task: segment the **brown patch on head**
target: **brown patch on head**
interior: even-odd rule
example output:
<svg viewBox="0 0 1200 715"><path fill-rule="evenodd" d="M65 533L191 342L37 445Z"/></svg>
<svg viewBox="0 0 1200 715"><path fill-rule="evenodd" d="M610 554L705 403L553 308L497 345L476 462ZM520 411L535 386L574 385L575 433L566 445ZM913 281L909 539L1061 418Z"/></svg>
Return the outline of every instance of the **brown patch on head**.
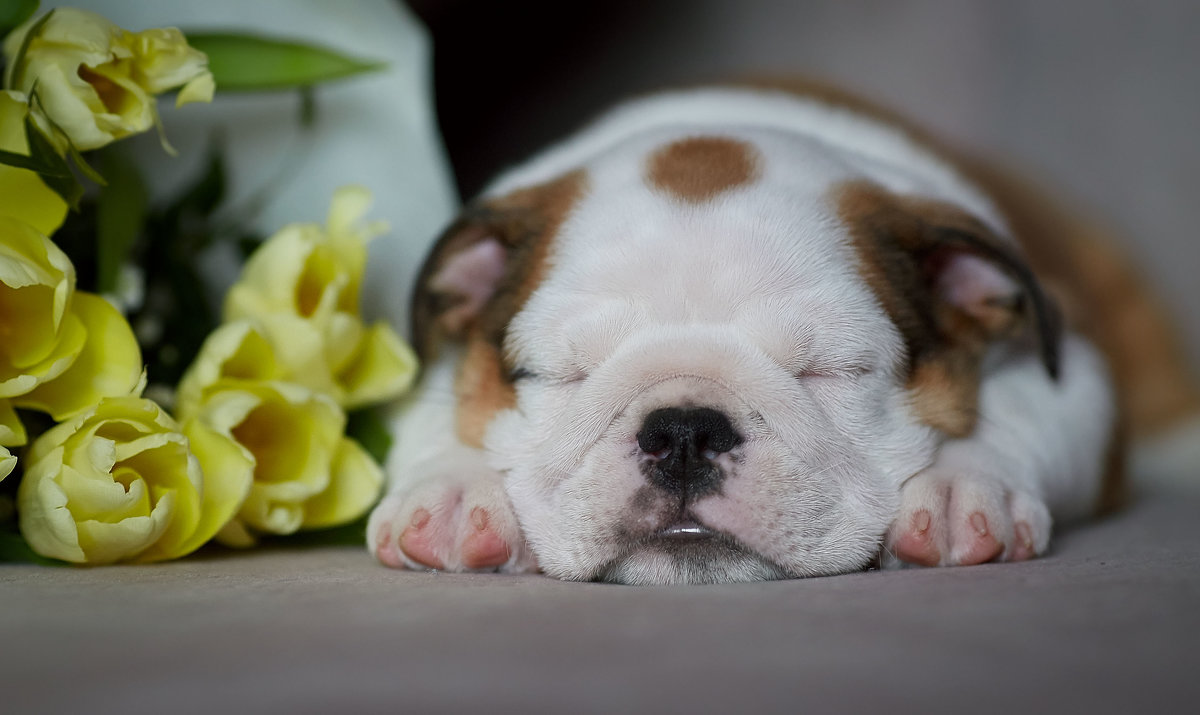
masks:
<svg viewBox="0 0 1200 715"><path fill-rule="evenodd" d="M466 348L455 383L455 391L457 400L456 417L457 433L461 443L482 449L484 433L497 411L515 406L515 392L497 347L477 334L468 339Z"/></svg>
<svg viewBox="0 0 1200 715"><path fill-rule="evenodd" d="M749 184L756 180L759 172L757 151L744 141L721 137L703 136L679 140L659 149L647 160L646 179L651 186L670 195L691 203L702 203L736 187Z"/></svg>
<svg viewBox="0 0 1200 715"><path fill-rule="evenodd" d="M950 204L893 195L880 187L865 183L854 183L841 187L837 198L841 217L848 227L859 262L859 272L902 335L909 359L907 379L914 410L920 420L952 436L965 436L975 428L981 360L990 341L1016 336L1032 320L1041 344L1043 360L1052 376L1057 372L1058 322L1041 290L1023 261L976 219ZM993 266L1020 287L1018 293L978 302L954 302L946 298L940 283L950 262L965 254Z"/></svg>

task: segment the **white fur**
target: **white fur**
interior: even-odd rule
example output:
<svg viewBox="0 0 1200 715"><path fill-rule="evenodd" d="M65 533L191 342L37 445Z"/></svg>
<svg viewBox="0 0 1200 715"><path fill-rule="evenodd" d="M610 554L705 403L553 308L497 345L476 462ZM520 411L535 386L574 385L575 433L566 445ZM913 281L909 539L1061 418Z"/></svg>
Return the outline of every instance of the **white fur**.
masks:
<svg viewBox="0 0 1200 715"><path fill-rule="evenodd" d="M1002 547L1001 558L1011 558L1018 545L1017 524L1025 526L1033 555L1044 552L1050 541L1052 520L1063 522L1078 519L1093 513L1099 500L1099 478L1105 466L1105 452L1116 417L1115 400L1107 368L1096 348L1073 334L1065 340L1061 357L1061 379L1051 380L1036 357L1028 354L999 354L981 387L978 426L969 437L944 442L933 464L912 477L904 486L901 507L891 530L892 542L911 524L916 512L923 510L931 516L930 535L940 551L942 565L960 564L978 539L970 522L973 514L984 516L991 536Z"/></svg>
<svg viewBox="0 0 1200 715"><path fill-rule="evenodd" d="M1061 516L1075 516L1093 498L1112 414L1107 379L1096 353L1076 337L1067 341L1062 384L1050 383L1036 357L1024 351L996 360L983 384L980 427L972 437L940 447L939 435L912 415L905 386L902 338L858 272L847 229L838 217L833 188L849 180L868 180L897 192L955 203L1004 234L1005 226L983 194L895 129L838 109L780 94L737 90L708 90L662 95L622 107L577 136L501 177L487 193L499 195L585 167L588 189L557 234L547 276L509 326L506 350L531 377L517 383L517 406L496 416L486 435L486 461L503 479L508 499L543 570L560 578L650 583L742 580L828 574L860 568L875 556L888 529L905 510L932 509L948 534L959 527L964 506L987 513L995 538L1012 540L1014 521L1033 526L1039 552L1049 539L1049 507ZM636 436L647 414L665 406L711 407L727 415L744 441L719 459L726 476L719 491L688 504L688 515L724 535L728 549L666 552L653 539L678 513L677 504L648 488ZM646 157L671 141L700 134L735 138L755 148L758 179L701 204L682 202L645 184ZM396 502L420 500L412 485L444 471L444 459L466 448L447 443L450 393L445 386L420 398L404 424L415 423L415 442L401 441L392 465ZM429 384L447 384L447 363L437 363ZM958 501L942 498L960 485ZM947 563L954 562L953 544L947 542Z"/></svg>

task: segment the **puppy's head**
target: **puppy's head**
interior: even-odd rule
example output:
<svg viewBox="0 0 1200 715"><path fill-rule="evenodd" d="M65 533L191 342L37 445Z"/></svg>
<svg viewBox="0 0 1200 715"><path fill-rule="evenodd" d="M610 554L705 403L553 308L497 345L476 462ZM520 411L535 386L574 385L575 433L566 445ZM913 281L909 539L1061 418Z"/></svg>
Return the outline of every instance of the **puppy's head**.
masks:
<svg viewBox="0 0 1200 715"><path fill-rule="evenodd" d="M708 136L639 135L576 171L489 197L470 208L444 236L426 264L413 308L418 345L428 357L446 337L466 343L457 389L459 438L487 448L542 569L561 578L647 583L738 581L827 574L862 568L873 559L896 509L901 482L927 464L944 435L965 435L973 429L980 362L989 343L1034 324L1048 369L1054 370L1055 325L1027 269L990 227L915 178L845 157L826 146L765 132Z"/></svg>

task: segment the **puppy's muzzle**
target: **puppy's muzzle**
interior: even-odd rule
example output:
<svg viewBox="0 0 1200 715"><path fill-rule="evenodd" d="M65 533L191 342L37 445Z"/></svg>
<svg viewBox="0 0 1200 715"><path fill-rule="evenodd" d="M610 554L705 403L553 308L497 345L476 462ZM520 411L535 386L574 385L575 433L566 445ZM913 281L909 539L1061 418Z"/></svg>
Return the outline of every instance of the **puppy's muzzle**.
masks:
<svg viewBox="0 0 1200 715"><path fill-rule="evenodd" d="M655 410L647 416L637 436L638 444L644 456L644 473L651 484L678 496L684 501L693 500L716 490L723 475L715 460L742 442L727 416L712 408L687 408L669 407Z"/></svg>

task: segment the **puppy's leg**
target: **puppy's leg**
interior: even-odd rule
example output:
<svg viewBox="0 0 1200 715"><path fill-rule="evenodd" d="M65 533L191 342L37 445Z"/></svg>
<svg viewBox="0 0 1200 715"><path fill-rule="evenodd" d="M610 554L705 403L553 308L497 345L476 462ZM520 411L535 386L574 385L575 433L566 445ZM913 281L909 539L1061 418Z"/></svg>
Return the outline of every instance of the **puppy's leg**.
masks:
<svg viewBox="0 0 1200 715"><path fill-rule="evenodd" d="M400 415L394 432L395 442L387 465L389 492L372 513L368 522L368 549L385 565L398 568L517 572L535 571L536 567L502 486L501 475L487 465L483 451L460 444L456 435L453 383L457 359L452 353L430 366L411 402Z"/></svg>
<svg viewBox="0 0 1200 715"><path fill-rule="evenodd" d="M988 374L981 386L979 420L972 436L945 442L933 464L907 481L902 487L900 511L887 536L887 552L902 561L924 565L959 565L1028 559L1043 553L1049 544L1052 519L1064 520L1085 516L1095 510L1116 419L1113 390L1102 357L1089 343L1072 335L1064 340L1060 379L1052 381L1034 356L1012 358Z"/></svg>

